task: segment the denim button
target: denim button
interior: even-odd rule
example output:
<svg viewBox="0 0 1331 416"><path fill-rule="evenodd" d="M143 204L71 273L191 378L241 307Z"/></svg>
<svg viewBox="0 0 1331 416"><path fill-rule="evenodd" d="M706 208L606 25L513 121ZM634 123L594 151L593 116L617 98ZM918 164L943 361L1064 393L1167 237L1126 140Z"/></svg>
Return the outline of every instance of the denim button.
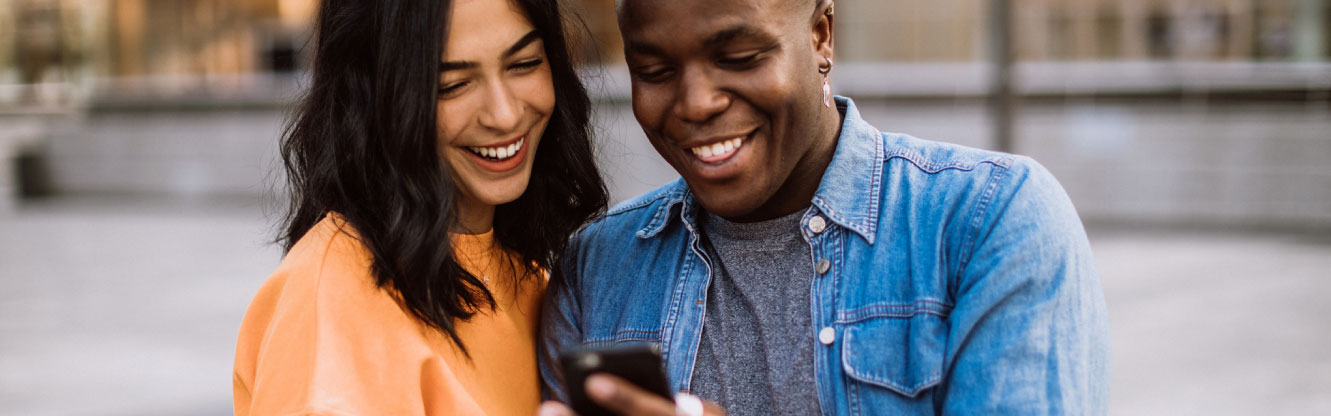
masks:
<svg viewBox="0 0 1331 416"><path fill-rule="evenodd" d="M818 335L819 341L824 345L832 345L835 339L835 330L829 326L821 329Z"/></svg>
<svg viewBox="0 0 1331 416"><path fill-rule="evenodd" d="M813 216L809 221L809 229L812 233L816 234L820 233L826 229L826 223L825 219L821 216Z"/></svg>
<svg viewBox="0 0 1331 416"><path fill-rule="evenodd" d="M820 259L816 265L816 270L818 274L823 274L827 273L830 268L830 261L825 258Z"/></svg>

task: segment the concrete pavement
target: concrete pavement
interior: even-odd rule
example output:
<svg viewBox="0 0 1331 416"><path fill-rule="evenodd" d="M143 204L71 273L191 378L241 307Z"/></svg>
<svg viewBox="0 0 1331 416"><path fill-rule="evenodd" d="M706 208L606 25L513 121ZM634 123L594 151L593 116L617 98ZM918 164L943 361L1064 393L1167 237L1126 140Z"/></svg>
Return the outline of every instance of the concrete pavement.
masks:
<svg viewBox="0 0 1331 416"><path fill-rule="evenodd" d="M272 231L258 200L166 201L68 198L27 204L0 220L0 399L0 415L221 415L230 413L230 373L236 332L249 299L279 261L279 249L267 243ZM1253 234L1214 232L1134 231L1095 228L1091 233L1110 308L1114 349L1112 414L1229 415L1274 414L1331 414L1331 256L1331 235Z"/></svg>

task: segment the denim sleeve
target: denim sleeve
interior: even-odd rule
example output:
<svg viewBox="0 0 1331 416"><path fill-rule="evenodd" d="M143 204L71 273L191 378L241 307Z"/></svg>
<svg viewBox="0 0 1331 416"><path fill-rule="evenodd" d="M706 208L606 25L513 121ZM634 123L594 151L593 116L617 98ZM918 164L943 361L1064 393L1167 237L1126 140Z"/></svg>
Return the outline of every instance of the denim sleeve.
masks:
<svg viewBox="0 0 1331 416"><path fill-rule="evenodd" d="M580 305L574 289L577 273L579 238L575 237L570 243L548 285L543 302L539 335L538 358L543 400L557 400L567 403L568 397L563 385L563 377L559 359L559 351L563 346L579 344L582 332L578 321Z"/></svg>
<svg viewBox="0 0 1331 416"><path fill-rule="evenodd" d="M944 414L1008 414L1033 415L1056 414L1101 415L1107 413L1109 358L1109 336L1104 298L1085 231L1067 194L1046 169L1028 158L1021 158L1009 169L995 168L988 187L971 218L971 229L963 243L962 262L953 288L955 305L950 317L946 381L936 403Z"/></svg>

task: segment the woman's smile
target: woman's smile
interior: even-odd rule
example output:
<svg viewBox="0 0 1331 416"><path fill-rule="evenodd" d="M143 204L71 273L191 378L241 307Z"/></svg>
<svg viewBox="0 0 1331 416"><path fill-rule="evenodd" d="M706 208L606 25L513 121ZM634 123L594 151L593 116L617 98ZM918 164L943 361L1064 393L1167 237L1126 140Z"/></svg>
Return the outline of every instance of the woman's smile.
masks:
<svg viewBox="0 0 1331 416"><path fill-rule="evenodd" d="M465 151L471 154L469 159L479 167L484 170L497 173L507 172L521 166L528 154L526 143L527 134L514 139L488 146L464 146Z"/></svg>

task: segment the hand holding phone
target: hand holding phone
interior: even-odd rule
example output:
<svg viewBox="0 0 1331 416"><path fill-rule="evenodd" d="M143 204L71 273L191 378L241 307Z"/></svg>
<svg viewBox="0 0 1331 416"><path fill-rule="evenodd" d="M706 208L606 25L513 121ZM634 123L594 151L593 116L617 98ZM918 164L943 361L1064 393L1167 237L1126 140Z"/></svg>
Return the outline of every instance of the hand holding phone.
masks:
<svg viewBox="0 0 1331 416"><path fill-rule="evenodd" d="M664 400L671 401L671 393L663 368L659 347L647 343L623 346L570 348L561 352L561 363L571 406L579 415L588 416L615 415L591 400L584 390L587 376L597 373L606 373L623 379L650 393L660 396Z"/></svg>

